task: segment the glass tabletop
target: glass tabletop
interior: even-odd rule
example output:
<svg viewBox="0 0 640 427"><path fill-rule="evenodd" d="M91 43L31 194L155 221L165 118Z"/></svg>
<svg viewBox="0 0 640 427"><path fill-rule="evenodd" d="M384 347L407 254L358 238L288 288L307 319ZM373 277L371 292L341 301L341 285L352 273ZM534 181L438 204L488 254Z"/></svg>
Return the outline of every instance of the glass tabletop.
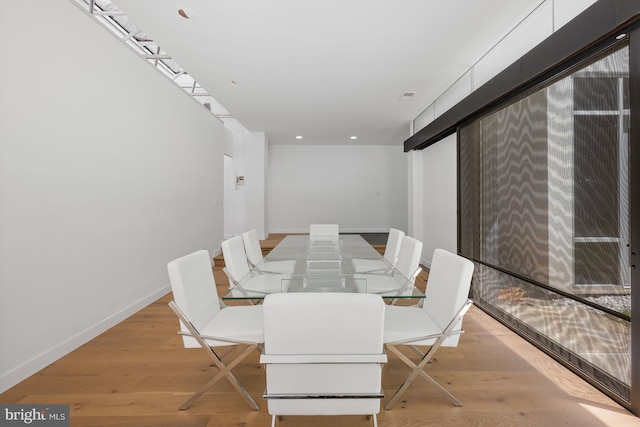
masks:
<svg viewBox="0 0 640 427"><path fill-rule="evenodd" d="M255 268L223 297L224 300L248 300L263 299L267 294L287 292L333 292L356 293L376 293L387 299L423 299L425 294L415 287L411 280L397 272L393 268L378 251L359 235L340 235L338 239L317 240L310 242L308 235L289 235L284 238ZM355 259L373 260L381 266L374 271L363 273L356 272L351 262ZM293 267L291 273L279 274L269 271L269 265L280 261L292 261Z"/></svg>

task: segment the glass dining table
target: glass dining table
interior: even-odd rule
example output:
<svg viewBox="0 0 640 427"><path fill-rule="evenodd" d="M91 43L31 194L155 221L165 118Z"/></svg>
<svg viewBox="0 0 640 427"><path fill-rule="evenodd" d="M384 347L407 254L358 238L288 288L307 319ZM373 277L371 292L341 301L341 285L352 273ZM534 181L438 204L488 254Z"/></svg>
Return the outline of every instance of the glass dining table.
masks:
<svg viewBox="0 0 640 427"><path fill-rule="evenodd" d="M338 236L317 237L311 242L308 235L288 235L265 256L262 262L255 266L248 275L237 283L223 296L223 300L259 300L271 293L294 292L332 292L355 293L378 293L386 300L409 299L424 299L424 293L414 286L413 280L400 274L382 255L361 236L356 234L342 234ZM382 267L370 272L356 272L351 261L355 259L379 260ZM289 273L275 273L267 270L264 266L287 260L292 267Z"/></svg>

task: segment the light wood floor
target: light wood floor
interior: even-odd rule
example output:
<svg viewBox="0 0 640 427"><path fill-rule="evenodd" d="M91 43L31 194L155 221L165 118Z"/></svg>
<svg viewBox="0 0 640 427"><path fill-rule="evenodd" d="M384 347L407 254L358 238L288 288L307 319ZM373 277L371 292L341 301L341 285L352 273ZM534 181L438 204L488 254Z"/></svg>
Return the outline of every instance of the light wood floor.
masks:
<svg viewBox="0 0 640 427"><path fill-rule="evenodd" d="M88 343L4 393L0 395L0 403L47 404L70 404L71 426L157 427L270 426L266 403L261 397L265 384L263 367L259 364L257 352L234 369L234 373L260 406L260 411L252 411L224 379L186 411L179 411L177 407L216 373L202 350L183 348L177 334L177 320L167 305L172 295L167 295ZM478 309L473 307L465 318L465 332L457 349L440 349L435 361L429 368L431 374L464 403L462 408L455 407L442 395L421 379L416 380L401 402L388 412L382 409L378 417L379 426L581 426L640 426L640 420ZM368 426L372 423L364 417L284 417L279 426ZM389 362L384 371L383 384L388 399L409 371L395 356L389 354ZM219 266L213 270L222 295L228 284Z"/></svg>

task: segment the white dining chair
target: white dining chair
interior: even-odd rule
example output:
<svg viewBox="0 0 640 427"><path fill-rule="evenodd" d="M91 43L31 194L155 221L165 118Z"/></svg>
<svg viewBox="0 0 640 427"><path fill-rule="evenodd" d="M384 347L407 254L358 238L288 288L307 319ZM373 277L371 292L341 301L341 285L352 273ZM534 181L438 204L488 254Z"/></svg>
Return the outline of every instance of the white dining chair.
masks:
<svg viewBox="0 0 640 427"><path fill-rule="evenodd" d="M242 236L235 236L222 242L221 247L225 264L224 271L229 280L230 288L240 293L246 293L248 297L254 294L265 294L282 292L286 292L290 283L291 275L283 274L274 274L256 271L251 272L245 251Z"/></svg>
<svg viewBox="0 0 640 427"><path fill-rule="evenodd" d="M221 307L212 270L211 259L207 250L200 250L169 262L167 267L174 300L168 304L180 320L180 332L185 348L202 348L213 361L219 372L179 408L182 410L187 409L191 404L221 379L226 378L245 400L251 409L258 410L257 404L232 373L231 369L235 367L254 350L261 350L261 345L264 341L263 313L262 306L247 306ZM247 347L236 358L227 363L223 362L223 356L213 348L229 348L229 346L243 346Z"/></svg>
<svg viewBox="0 0 640 427"><path fill-rule="evenodd" d="M382 261L379 259L353 259L352 263L355 273L384 272L394 267L395 267L399 253L402 240L405 234L403 231L394 228L390 228Z"/></svg>
<svg viewBox="0 0 640 427"><path fill-rule="evenodd" d="M383 350L383 334L385 306L380 295L332 293L289 293L268 295L264 301L265 346L260 361L265 364L266 376L266 388L264 396L267 400L268 408L274 427L278 416L299 415L367 415L373 417L373 426L378 425L376 416L380 409L380 401L383 396L381 381L382 366L388 360Z"/></svg>
<svg viewBox="0 0 640 427"><path fill-rule="evenodd" d="M435 249L426 287L426 296L422 307L387 305L385 315L384 341L386 347L411 368L411 372L386 405L384 409L390 409L401 397L418 375L447 396L457 406L462 406L461 402L423 370L432 359L439 347L457 347L462 329L462 318L473 303L468 298L474 268L474 264L467 259L442 249ZM398 349L403 346L408 346L420 355L420 360L416 363ZM424 354L417 346L429 346L428 350Z"/></svg>
<svg viewBox="0 0 640 427"><path fill-rule="evenodd" d="M339 238L339 224L311 224L309 228L309 235L310 243L325 242L338 242Z"/></svg>
<svg viewBox="0 0 640 427"><path fill-rule="evenodd" d="M242 234L243 241L247 259L249 263L252 267L264 272L291 274L295 272L296 261L295 259L289 260L283 260L265 261L263 255L262 251L256 230L250 230Z"/></svg>
<svg viewBox="0 0 640 427"><path fill-rule="evenodd" d="M421 272L420 261L423 246L422 242L410 236L404 235L402 239L396 263L395 268L389 272L377 273L353 274L360 292L375 293L383 294L386 296L397 294L399 296L412 292L415 282L416 277Z"/></svg>

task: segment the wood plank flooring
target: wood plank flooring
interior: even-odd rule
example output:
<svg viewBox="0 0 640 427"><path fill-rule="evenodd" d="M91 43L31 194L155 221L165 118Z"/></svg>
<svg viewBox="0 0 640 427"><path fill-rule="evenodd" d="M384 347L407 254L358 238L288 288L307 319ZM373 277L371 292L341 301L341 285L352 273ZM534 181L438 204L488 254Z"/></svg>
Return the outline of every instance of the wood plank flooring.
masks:
<svg viewBox="0 0 640 427"><path fill-rule="evenodd" d="M69 404L71 426L82 427L159 427L270 426L266 402L261 397L265 385L264 372L256 352L234 369L234 373L260 406L260 411L252 411L224 379L185 411L178 411L178 407L216 373L216 368L210 366L206 355L201 349L184 349L177 333L177 320L166 304L172 299L170 293L129 318L1 395L0 403ZM381 427L440 426L566 426L594 427L605 426L640 426L639 419L478 309L473 307L465 318L465 333L456 349L440 349L435 361L428 368L431 374L465 404L462 408L455 407L446 398L424 381L417 379L399 404L389 411L382 409L377 419ZM284 417L279 426L370 426L371 421L359 416L343 417ZM409 369L391 354L383 375L383 386L388 399L406 376ZM221 295L229 286L220 267L215 266L214 272Z"/></svg>

